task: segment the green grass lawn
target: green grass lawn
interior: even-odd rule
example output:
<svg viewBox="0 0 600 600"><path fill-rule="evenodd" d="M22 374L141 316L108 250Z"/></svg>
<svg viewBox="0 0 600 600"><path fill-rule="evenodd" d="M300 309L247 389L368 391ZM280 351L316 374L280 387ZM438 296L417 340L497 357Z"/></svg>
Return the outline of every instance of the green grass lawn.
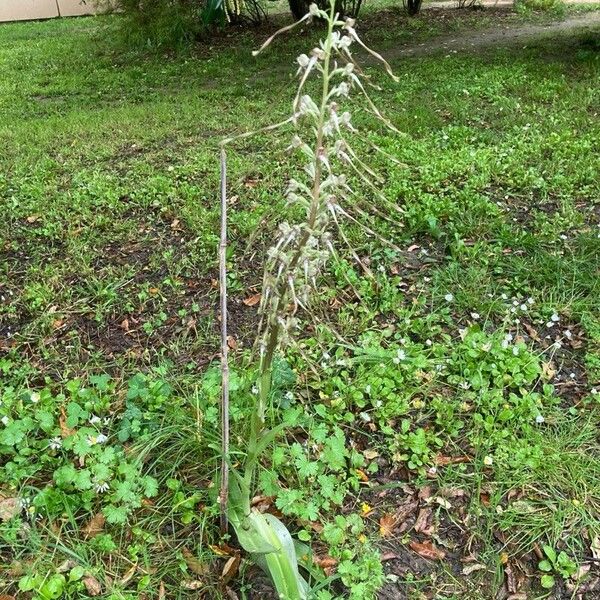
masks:
<svg viewBox="0 0 600 600"><path fill-rule="evenodd" d="M295 406L298 426L269 451L257 482L258 502L283 515L291 530L312 547L317 565L334 564L318 598L494 598L497 589L543 595L541 576L552 597L567 598L597 581L600 546L600 448L597 435L600 392L600 32L597 25L508 47L480 47L472 53L439 51L413 59L393 57L398 45L468 32L495 23L487 14L442 20L424 15L411 22L393 11L368 14L363 27L370 45L387 50L398 84L368 65L376 102L402 134L392 134L356 105L353 119L366 133L359 145L369 164L383 175L382 194L403 213L371 215L371 224L395 249L358 229L350 230L351 246L376 275L368 279L343 246L318 289L319 304L302 317L301 341L278 365L273 421ZM19 598L172 598L269 597L266 579L245 559L231 582L221 575L231 548L219 542L214 487L218 464L218 144L223 137L268 125L287 116L294 93L295 56L316 44L318 30L278 39L260 59L251 56L266 31L225 33L200 49L177 54L123 50L116 16L6 25L0 26L0 572L0 592ZM229 278L233 367L233 452L244 452L244 417L253 401L251 349L258 320L257 307L243 302L261 290L263 255L288 211L282 192L300 164L286 151L291 135L261 134L237 143L229 152L230 235ZM525 23L522 16L496 16L506 27ZM372 142L397 160L398 165L370 148ZM367 200L373 192L352 182ZM433 547L436 561L423 557Z"/></svg>

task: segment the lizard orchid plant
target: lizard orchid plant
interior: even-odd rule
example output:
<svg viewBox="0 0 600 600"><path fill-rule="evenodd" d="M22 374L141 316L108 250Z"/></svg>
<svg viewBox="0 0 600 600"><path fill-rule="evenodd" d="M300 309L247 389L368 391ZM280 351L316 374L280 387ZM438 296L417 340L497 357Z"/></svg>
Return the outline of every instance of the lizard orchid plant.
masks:
<svg viewBox="0 0 600 600"><path fill-rule="evenodd" d="M357 46L381 63L392 78L396 80L387 62L363 43L356 32L354 19L340 19L333 2L327 12L313 4L303 19L276 32L254 54L260 53L279 35L307 20L317 18L326 24L327 34L317 47L297 57L299 82L289 119L260 130L264 132L290 125L295 130L289 150L298 152L303 162L302 176L289 182L286 194L287 203L300 206L304 215L301 221L280 223L277 240L268 252L265 266L260 310L261 318L258 343L259 355L259 373L257 401L250 428L246 458L241 467L233 468L228 458L228 443L224 444L221 503L242 547L269 573L281 598L291 600L308 599L310 586L300 573L298 565L298 546L283 523L274 516L252 507L251 501L256 470L261 455L277 436L291 423L287 421L271 429L266 427L265 415L271 399L274 362L278 353L294 339L299 309L307 309L317 281L327 262L335 253L333 232L337 231L344 242L348 241L341 224L348 221L363 226L370 234L378 236L369 225L373 213L386 217L382 209L400 211L378 192L379 177L356 153L350 141L358 132L345 105L355 91L362 99L361 106L395 131L393 125L383 117L369 96L362 72L351 52L352 46ZM379 207L356 194L349 183L357 179L369 188L379 200ZM320 95L314 99L306 90L310 79L320 79ZM223 390L227 402L226 359L225 355ZM224 252L222 243L221 279L224 292ZM223 147L231 141L258 133L252 132L223 141ZM222 193L223 216L226 208L224 187ZM225 159L223 150L222 171L224 183ZM222 318L227 315L222 303ZM222 412L227 418L225 401ZM226 353L226 330L223 337ZM225 418L224 431L228 430Z"/></svg>

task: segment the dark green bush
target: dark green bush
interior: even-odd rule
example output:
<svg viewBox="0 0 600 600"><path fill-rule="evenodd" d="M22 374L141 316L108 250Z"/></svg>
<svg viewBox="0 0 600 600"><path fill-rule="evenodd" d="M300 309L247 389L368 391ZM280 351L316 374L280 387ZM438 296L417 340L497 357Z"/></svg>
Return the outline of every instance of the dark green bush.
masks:
<svg viewBox="0 0 600 600"><path fill-rule="evenodd" d="M235 22L257 22L263 19L264 11L256 0L116 0L116 5L126 16L125 30L127 41L133 45L140 45L158 48L169 48L181 46L199 38L213 28Z"/></svg>

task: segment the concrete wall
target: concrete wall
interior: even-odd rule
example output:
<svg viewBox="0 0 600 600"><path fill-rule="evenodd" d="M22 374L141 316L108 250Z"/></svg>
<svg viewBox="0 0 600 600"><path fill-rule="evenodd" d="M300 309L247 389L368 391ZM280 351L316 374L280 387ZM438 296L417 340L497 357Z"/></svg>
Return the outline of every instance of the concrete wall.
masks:
<svg viewBox="0 0 600 600"><path fill-rule="evenodd" d="M80 0L0 0L0 22L25 20L44 19L53 18L61 16L72 16L93 14L97 11L96 6L93 0L87 0L86 4L81 3Z"/></svg>

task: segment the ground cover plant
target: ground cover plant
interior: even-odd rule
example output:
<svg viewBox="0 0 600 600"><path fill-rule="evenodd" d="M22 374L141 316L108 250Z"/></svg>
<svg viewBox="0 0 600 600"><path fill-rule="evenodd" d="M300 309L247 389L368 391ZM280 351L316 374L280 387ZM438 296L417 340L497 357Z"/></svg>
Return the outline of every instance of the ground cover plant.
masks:
<svg viewBox="0 0 600 600"><path fill-rule="evenodd" d="M597 404L600 375L598 153L598 42L593 11L588 26L510 47L480 45L475 52L447 52L435 37L445 26L423 14L417 39L431 38L432 51L411 59L395 57L391 35L366 19L367 42L384 47L400 82L394 84L367 63L374 99L401 134L390 132L363 110L352 117L368 133L359 149L369 156L375 143L401 165L373 152L367 163L385 177L379 191L403 213L365 211L373 226L393 247L358 227L347 232L352 247L372 276L343 251L319 281L319 301L310 313L299 313L304 334L298 347L275 364L273 418L294 413L294 426L261 462L254 508L278 516L313 553L300 567L321 581L320 597L493 597L498 589L557 597L593 597L599 552ZM217 501L219 372L217 307L218 141L285 117L295 92L286 75L314 30L276 41L259 61L251 56L257 38L241 33L235 49L222 46L177 56L125 54L104 42L114 18L2 26L0 94L2 254L0 281L0 591L17 598L105 598L269 597L271 584L234 544L219 538ZM230 155L230 250L229 259L232 445L244 451L243 423L257 396L249 351L256 331L263 252L286 210L281 192L299 167L271 135L241 140ZM375 193L357 180L356 187L372 202ZM505 17L515 26L526 26L521 17Z"/></svg>

